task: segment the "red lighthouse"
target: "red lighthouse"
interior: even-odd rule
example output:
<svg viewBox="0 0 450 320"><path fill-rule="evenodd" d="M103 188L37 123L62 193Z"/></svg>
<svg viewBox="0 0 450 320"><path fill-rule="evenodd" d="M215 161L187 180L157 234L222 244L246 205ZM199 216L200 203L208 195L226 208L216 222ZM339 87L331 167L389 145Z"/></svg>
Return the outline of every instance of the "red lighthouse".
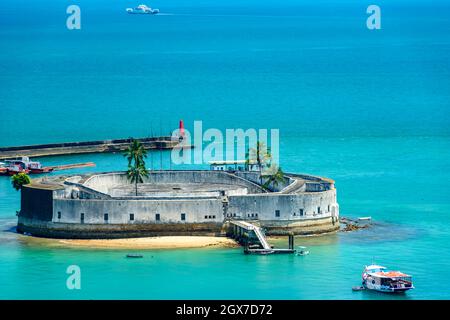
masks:
<svg viewBox="0 0 450 320"><path fill-rule="evenodd" d="M185 133L184 128L184 124L183 120L180 120L179 123L179 132L180 138L184 138Z"/></svg>

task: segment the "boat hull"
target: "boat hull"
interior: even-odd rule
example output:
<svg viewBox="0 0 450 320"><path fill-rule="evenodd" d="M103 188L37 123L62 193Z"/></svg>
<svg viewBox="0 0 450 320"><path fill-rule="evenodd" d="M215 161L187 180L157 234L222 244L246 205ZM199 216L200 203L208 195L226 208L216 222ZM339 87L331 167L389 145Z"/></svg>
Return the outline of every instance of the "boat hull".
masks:
<svg viewBox="0 0 450 320"><path fill-rule="evenodd" d="M53 168L49 167L51 168L44 168L34 169L30 169L30 173L34 174L38 174L52 172L53 170Z"/></svg>
<svg viewBox="0 0 450 320"><path fill-rule="evenodd" d="M19 173L23 173L28 174L30 171L28 169L22 170L16 170L8 168L6 168L6 172L0 173L0 174L12 176Z"/></svg>
<svg viewBox="0 0 450 320"><path fill-rule="evenodd" d="M405 292L414 288L413 286L409 287L400 287L394 288L396 287L390 287L378 285L371 285L373 284L363 282L362 284L365 289L370 290L386 293L398 293Z"/></svg>

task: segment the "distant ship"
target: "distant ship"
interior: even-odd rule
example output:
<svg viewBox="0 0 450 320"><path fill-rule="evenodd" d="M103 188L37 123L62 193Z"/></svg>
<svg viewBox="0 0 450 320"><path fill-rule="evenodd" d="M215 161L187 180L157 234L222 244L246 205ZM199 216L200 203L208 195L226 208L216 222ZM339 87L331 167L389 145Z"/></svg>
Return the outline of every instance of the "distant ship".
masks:
<svg viewBox="0 0 450 320"><path fill-rule="evenodd" d="M159 13L159 9L153 9L147 6L147 5L142 4L134 8L126 8L126 11L131 14L157 14Z"/></svg>

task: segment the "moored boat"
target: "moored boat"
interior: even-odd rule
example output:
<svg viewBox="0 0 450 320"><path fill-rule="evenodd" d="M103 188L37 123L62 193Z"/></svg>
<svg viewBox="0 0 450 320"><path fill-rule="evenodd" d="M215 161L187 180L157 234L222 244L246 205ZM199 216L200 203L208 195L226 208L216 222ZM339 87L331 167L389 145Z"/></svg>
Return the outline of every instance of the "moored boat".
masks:
<svg viewBox="0 0 450 320"><path fill-rule="evenodd" d="M396 292L404 292L414 288L411 276L403 273L399 271L393 271L389 270L385 267L377 265L370 265L365 267L362 276L362 284L364 288L381 292L387 292L391 293Z"/></svg>
<svg viewBox="0 0 450 320"><path fill-rule="evenodd" d="M42 173L47 173L53 171L53 168L51 167L43 167L40 162L29 162L28 165L28 169L29 169L31 173L37 174Z"/></svg>
<svg viewBox="0 0 450 320"><path fill-rule="evenodd" d="M2 174L6 174L7 172L7 168L5 167L5 163L1 162L0 163L0 175Z"/></svg>
<svg viewBox="0 0 450 320"><path fill-rule="evenodd" d="M30 170L26 168L27 167L20 164L10 164L6 166L6 171L7 172L3 173L11 176L20 173L24 173L28 174Z"/></svg>
<svg viewBox="0 0 450 320"><path fill-rule="evenodd" d="M34 161L30 161L29 157L24 156L18 159L10 160L5 160L5 163L2 165L0 165L0 174L7 175L13 175L19 173L32 173L34 174L45 173L53 171L53 167L43 167L40 162Z"/></svg>
<svg viewBox="0 0 450 320"><path fill-rule="evenodd" d="M308 255L310 253L308 249L307 251L307 247L302 246L298 246L296 251L296 255L303 256Z"/></svg>

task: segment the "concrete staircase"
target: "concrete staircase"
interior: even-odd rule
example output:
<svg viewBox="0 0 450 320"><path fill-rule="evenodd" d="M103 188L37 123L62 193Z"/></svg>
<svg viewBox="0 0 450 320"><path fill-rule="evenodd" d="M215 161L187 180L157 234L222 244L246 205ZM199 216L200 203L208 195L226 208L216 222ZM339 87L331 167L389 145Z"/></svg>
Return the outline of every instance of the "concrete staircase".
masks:
<svg viewBox="0 0 450 320"><path fill-rule="evenodd" d="M241 228L245 229L248 231L253 231L258 239L261 245L264 249L272 249L266 238L259 227L248 222L244 221L240 221L234 220L235 221L230 221L230 223L234 224Z"/></svg>

